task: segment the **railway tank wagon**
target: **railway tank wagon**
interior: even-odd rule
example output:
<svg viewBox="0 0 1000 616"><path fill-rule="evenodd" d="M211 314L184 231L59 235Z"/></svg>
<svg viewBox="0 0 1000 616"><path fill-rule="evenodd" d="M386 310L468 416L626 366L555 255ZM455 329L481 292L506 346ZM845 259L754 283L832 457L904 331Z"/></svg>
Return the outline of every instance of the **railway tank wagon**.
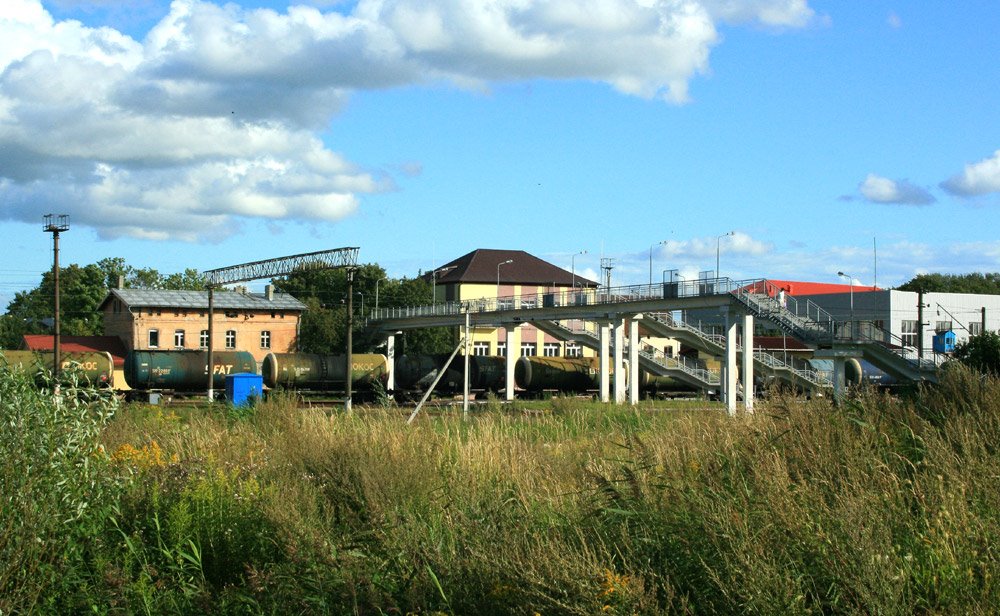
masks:
<svg viewBox="0 0 1000 616"><path fill-rule="evenodd" d="M567 358L527 356L519 358L515 364L515 383L518 388L528 391L535 392L546 390L556 390L564 392L581 392L598 389L599 385L599 375L595 358Z"/></svg>
<svg viewBox="0 0 1000 616"><path fill-rule="evenodd" d="M426 390L444 367L448 355L403 355L396 360L396 385L398 390L407 391ZM474 390L489 391L500 391L506 386L506 361L505 357L481 356L469 356L470 388ZM457 392L463 390L464 376L464 358L456 355L436 386L437 391Z"/></svg>
<svg viewBox="0 0 1000 616"><path fill-rule="evenodd" d="M95 386L105 386L110 387L114 385L114 365L112 355L106 352L61 352L61 371L66 372L74 369L78 370L84 383ZM37 374L51 369L53 365L53 351L25 351L7 350L0 352L0 369Z"/></svg>
<svg viewBox="0 0 1000 616"><path fill-rule="evenodd" d="M332 355L297 353L270 353L262 360L261 373L266 387L273 389L278 388L321 391L341 391L345 390L346 357L342 355ZM388 377L388 363L385 355L375 354L352 354L352 387L360 390L373 389L378 382L384 387Z"/></svg>
<svg viewBox="0 0 1000 616"><path fill-rule="evenodd" d="M206 351L184 350L173 351L132 351L126 356L124 374L127 384L134 390L141 391L170 390L178 392L197 392L206 390L208 356ZM241 373L257 374L257 364L250 352L240 351L214 351L213 356L213 387L221 390L225 389L227 375Z"/></svg>

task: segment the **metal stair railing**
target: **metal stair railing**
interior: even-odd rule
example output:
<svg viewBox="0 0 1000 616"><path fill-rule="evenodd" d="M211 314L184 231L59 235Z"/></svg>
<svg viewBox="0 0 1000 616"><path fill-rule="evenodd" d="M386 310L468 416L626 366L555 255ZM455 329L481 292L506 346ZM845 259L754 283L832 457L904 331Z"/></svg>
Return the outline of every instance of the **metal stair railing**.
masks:
<svg viewBox="0 0 1000 616"><path fill-rule="evenodd" d="M719 386L721 382L720 375L707 369L699 366L691 360L682 356L668 357L661 351L648 345L641 345L639 351L639 355L668 370L678 370L709 386Z"/></svg>
<svg viewBox="0 0 1000 616"><path fill-rule="evenodd" d="M832 387L832 382L817 371L797 368L764 351L754 351L755 359L773 370L784 370L796 375L800 378L815 385L822 387ZM697 327L675 318L670 313L649 313L649 317L673 328L689 332L721 350L725 349L725 337L721 335L708 333ZM742 349L740 344L737 349Z"/></svg>

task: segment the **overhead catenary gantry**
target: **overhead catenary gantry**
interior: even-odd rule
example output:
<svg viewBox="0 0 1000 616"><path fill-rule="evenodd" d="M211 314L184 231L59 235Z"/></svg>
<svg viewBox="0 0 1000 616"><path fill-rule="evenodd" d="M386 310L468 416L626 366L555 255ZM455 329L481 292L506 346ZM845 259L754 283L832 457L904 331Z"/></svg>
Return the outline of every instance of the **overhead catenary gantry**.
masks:
<svg viewBox="0 0 1000 616"><path fill-rule="evenodd" d="M351 411L352 386L350 377L353 363L352 350L352 317L353 275L356 268L359 251L359 247L344 247L258 261L210 270L203 272L208 292L208 352L207 365L208 399L214 400L214 335L213 328L214 290L225 285L266 278L285 276L304 271L335 269L346 269L348 274L346 365L346 394L345 407L347 412Z"/></svg>

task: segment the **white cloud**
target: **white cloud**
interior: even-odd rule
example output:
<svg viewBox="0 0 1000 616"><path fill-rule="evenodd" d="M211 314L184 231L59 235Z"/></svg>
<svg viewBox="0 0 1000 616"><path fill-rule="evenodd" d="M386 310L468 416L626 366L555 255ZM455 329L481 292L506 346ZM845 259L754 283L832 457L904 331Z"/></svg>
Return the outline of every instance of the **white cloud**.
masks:
<svg viewBox="0 0 1000 616"><path fill-rule="evenodd" d="M38 0L4 0L0 5L0 193L5 217L32 221L57 198L79 222L93 225L103 237L213 239L233 232L242 218L334 221L356 210L361 196L392 188L391 180L358 168L323 144L317 136L353 91L442 81L480 89L497 80L576 79L603 82L626 94L680 103L688 100L688 81L708 69L709 52L718 43L717 20L785 27L802 27L814 16L804 0L567 0L555 3L532 0L361 0L347 13L293 5L285 13L191 0L173 0L168 12L141 42L111 28L90 28L76 21L55 21ZM81 7L115 6L103 0L80 0Z"/></svg>
<svg viewBox="0 0 1000 616"><path fill-rule="evenodd" d="M872 202L890 204L925 205L937 201L927 190L913 184L906 180L894 180L873 174L869 174L863 182L859 185L859 189L864 198Z"/></svg>
<svg viewBox="0 0 1000 616"><path fill-rule="evenodd" d="M942 188L952 194L964 197L976 196L991 193L1000 192L1000 150L997 150L992 157L983 160L976 163L966 165L962 173L956 175L941 184Z"/></svg>

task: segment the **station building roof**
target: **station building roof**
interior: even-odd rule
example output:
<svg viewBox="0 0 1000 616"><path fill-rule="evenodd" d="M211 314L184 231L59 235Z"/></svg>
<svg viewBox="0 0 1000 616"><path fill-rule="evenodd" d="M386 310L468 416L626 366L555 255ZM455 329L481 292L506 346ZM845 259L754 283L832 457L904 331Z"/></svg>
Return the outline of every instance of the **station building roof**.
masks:
<svg viewBox="0 0 1000 616"><path fill-rule="evenodd" d="M795 281L772 279L768 279L768 282L778 288L784 290L787 294L798 297L816 295L847 293L853 292L858 293L883 290L874 286L858 285L854 285L839 283L826 283L802 281Z"/></svg>
<svg viewBox="0 0 1000 616"><path fill-rule="evenodd" d="M208 291L143 289L128 288L124 289L111 289L98 308L103 309L112 298L120 299L126 306L143 308L150 307L207 310L208 304ZM304 311L306 306L289 294L276 292L270 295L263 293L245 293L227 290L217 290L214 294L214 308L221 310L253 310L260 311L281 310Z"/></svg>
<svg viewBox="0 0 1000 616"><path fill-rule="evenodd" d="M545 286L563 286L570 287L574 285L590 288L597 287L598 283L558 267L524 251L518 250L478 249L436 268L436 280L437 284L490 283L496 284L498 280L498 265L503 264L499 269L499 283L504 284L521 284ZM432 273L425 273L423 278L430 279ZM512 262L503 265L508 259Z"/></svg>

